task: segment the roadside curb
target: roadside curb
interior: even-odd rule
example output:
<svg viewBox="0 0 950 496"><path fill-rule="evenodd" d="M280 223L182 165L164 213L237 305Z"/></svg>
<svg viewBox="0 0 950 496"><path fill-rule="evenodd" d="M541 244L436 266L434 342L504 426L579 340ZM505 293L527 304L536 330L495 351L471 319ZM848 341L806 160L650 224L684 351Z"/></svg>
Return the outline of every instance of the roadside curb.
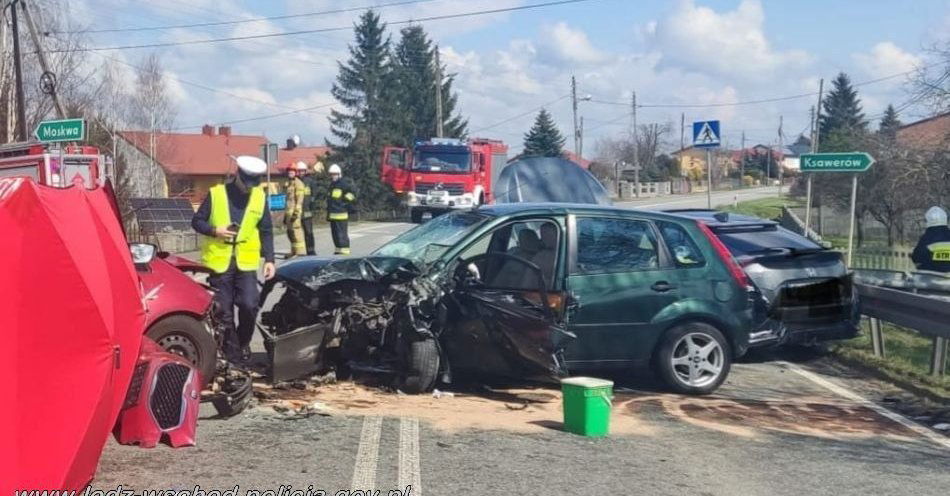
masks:
<svg viewBox="0 0 950 496"><path fill-rule="evenodd" d="M915 384L908 380L886 372L866 364L856 359L844 356L836 351L832 351L830 356L840 363L861 372L905 390L913 394L935 402L945 406L950 406L950 396L944 396Z"/></svg>

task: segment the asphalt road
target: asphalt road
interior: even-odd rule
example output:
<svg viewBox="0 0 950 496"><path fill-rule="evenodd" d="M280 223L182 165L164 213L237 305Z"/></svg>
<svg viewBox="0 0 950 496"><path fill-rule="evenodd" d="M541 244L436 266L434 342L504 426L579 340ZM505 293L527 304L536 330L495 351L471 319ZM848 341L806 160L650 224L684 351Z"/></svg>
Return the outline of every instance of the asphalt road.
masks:
<svg viewBox="0 0 950 496"><path fill-rule="evenodd" d="M558 391L542 388L528 395L516 391L461 389L452 397L406 397L383 391L353 389L352 401L332 402L331 416L293 416L261 404L230 420L201 419L197 446L183 449L158 448L147 450L108 442L94 487L107 490L120 485L135 489L230 489L239 484L238 496L301 496L277 490L290 484L293 490L324 489L329 494L373 494L354 490L379 489L384 496L411 484L411 494L608 494L787 495L818 494L848 495L945 494L950 483L950 440L884 407L908 395L807 350L754 355L735 365L728 381L714 396L695 398L661 393L645 370L619 376L613 412L614 435L601 439L584 438L561 431ZM364 223L352 227L354 254L365 253L411 226L398 223ZM328 232L318 231L321 254L331 251ZM670 198L678 208L706 199ZM637 205L652 209L657 200L644 200ZM250 489L276 493L247 494Z"/></svg>

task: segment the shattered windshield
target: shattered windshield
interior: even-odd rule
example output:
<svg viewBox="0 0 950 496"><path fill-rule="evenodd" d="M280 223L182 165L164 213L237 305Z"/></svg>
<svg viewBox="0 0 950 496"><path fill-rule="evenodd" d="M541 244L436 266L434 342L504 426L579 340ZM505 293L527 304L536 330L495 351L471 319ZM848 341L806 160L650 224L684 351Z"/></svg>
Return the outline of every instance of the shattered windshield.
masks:
<svg viewBox="0 0 950 496"><path fill-rule="evenodd" d="M417 156L413 167L413 171L430 172L468 172L470 168L469 153L459 153L424 151L420 151Z"/></svg>
<svg viewBox="0 0 950 496"><path fill-rule="evenodd" d="M435 261L447 250L487 220L488 216L470 211L455 212L439 216L424 224L403 234L376 250L373 255L379 256L407 258L418 264L426 264Z"/></svg>

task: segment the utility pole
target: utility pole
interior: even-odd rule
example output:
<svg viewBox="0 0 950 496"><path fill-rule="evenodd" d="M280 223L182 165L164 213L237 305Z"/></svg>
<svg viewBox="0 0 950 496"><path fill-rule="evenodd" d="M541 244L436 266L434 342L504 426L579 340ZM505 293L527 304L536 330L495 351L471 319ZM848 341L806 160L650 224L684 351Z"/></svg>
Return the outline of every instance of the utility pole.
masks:
<svg viewBox="0 0 950 496"><path fill-rule="evenodd" d="M778 170L779 186L778 195L781 199L782 193L782 186L784 166L784 153L783 130L783 116L780 115L779 125L778 130L778 141L779 155L780 159L778 165Z"/></svg>
<svg viewBox="0 0 950 496"><path fill-rule="evenodd" d="M42 79L49 82L48 90L44 88L52 98L58 119L63 119L67 118L65 110L58 97L56 91L55 75L51 70L47 60L46 55L40 40L35 23L25 0L18 0L22 6L27 25L41 68L43 72Z"/></svg>
<svg viewBox="0 0 950 496"><path fill-rule="evenodd" d="M743 129L741 137L740 174L740 189L744 186L745 168L744 170L746 155L746 142L745 133Z"/></svg>
<svg viewBox="0 0 950 496"><path fill-rule="evenodd" d="M25 109L25 101L23 89L23 81L21 63L21 58L19 36L18 19L16 7L19 0L15 0L10 4L12 20L12 30L14 57L16 104L17 117L16 118L16 141L26 141L27 137Z"/></svg>
<svg viewBox="0 0 950 496"><path fill-rule="evenodd" d="M436 81L435 86L436 118L436 133L437 137L442 138L444 133L443 126L443 118L442 85L442 69L440 59L440 51L438 45L435 48Z"/></svg>
<svg viewBox="0 0 950 496"><path fill-rule="evenodd" d="M820 123L821 105L823 94L823 77L819 83L818 102L814 112L814 118L812 122L812 129L811 152L815 154L818 150L818 145L820 130ZM812 198L812 180L813 173L808 173L806 184L806 205L805 216L804 235L809 238Z"/></svg>
<svg viewBox="0 0 950 496"><path fill-rule="evenodd" d="M579 158L580 154L578 119L577 111L578 109L577 90L575 77L572 74L571 81L571 92L573 115L574 148L575 155Z"/></svg>
<svg viewBox="0 0 950 496"><path fill-rule="evenodd" d="M633 161L635 191L635 195L638 199L640 196L640 189L639 172L641 168L639 157L639 136L637 122L637 113L636 92L632 91L632 111L633 133L632 135L634 148Z"/></svg>
<svg viewBox="0 0 950 496"><path fill-rule="evenodd" d="M682 151L685 147L685 113L681 113L681 122L680 145L680 150Z"/></svg>
<svg viewBox="0 0 950 496"><path fill-rule="evenodd" d="M579 118L580 125L579 123L579 148L577 154L579 160L582 156L583 150L583 142L584 120L582 115Z"/></svg>

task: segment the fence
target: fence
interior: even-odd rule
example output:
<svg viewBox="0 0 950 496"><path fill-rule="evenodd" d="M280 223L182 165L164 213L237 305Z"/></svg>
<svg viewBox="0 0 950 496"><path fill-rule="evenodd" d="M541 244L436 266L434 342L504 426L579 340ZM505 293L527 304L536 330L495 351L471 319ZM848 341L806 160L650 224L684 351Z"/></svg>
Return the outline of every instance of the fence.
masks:
<svg viewBox="0 0 950 496"><path fill-rule="evenodd" d="M903 271L912 271L916 269L910 257L912 250L900 248L892 249L869 247L871 248L858 248L854 250L851 267L853 269L873 269ZM793 209L783 207L779 221L782 226L804 236L804 223ZM810 228L808 237L821 243L822 237L814 228ZM846 230L843 236L847 236ZM817 212L813 211L813 215Z"/></svg>

